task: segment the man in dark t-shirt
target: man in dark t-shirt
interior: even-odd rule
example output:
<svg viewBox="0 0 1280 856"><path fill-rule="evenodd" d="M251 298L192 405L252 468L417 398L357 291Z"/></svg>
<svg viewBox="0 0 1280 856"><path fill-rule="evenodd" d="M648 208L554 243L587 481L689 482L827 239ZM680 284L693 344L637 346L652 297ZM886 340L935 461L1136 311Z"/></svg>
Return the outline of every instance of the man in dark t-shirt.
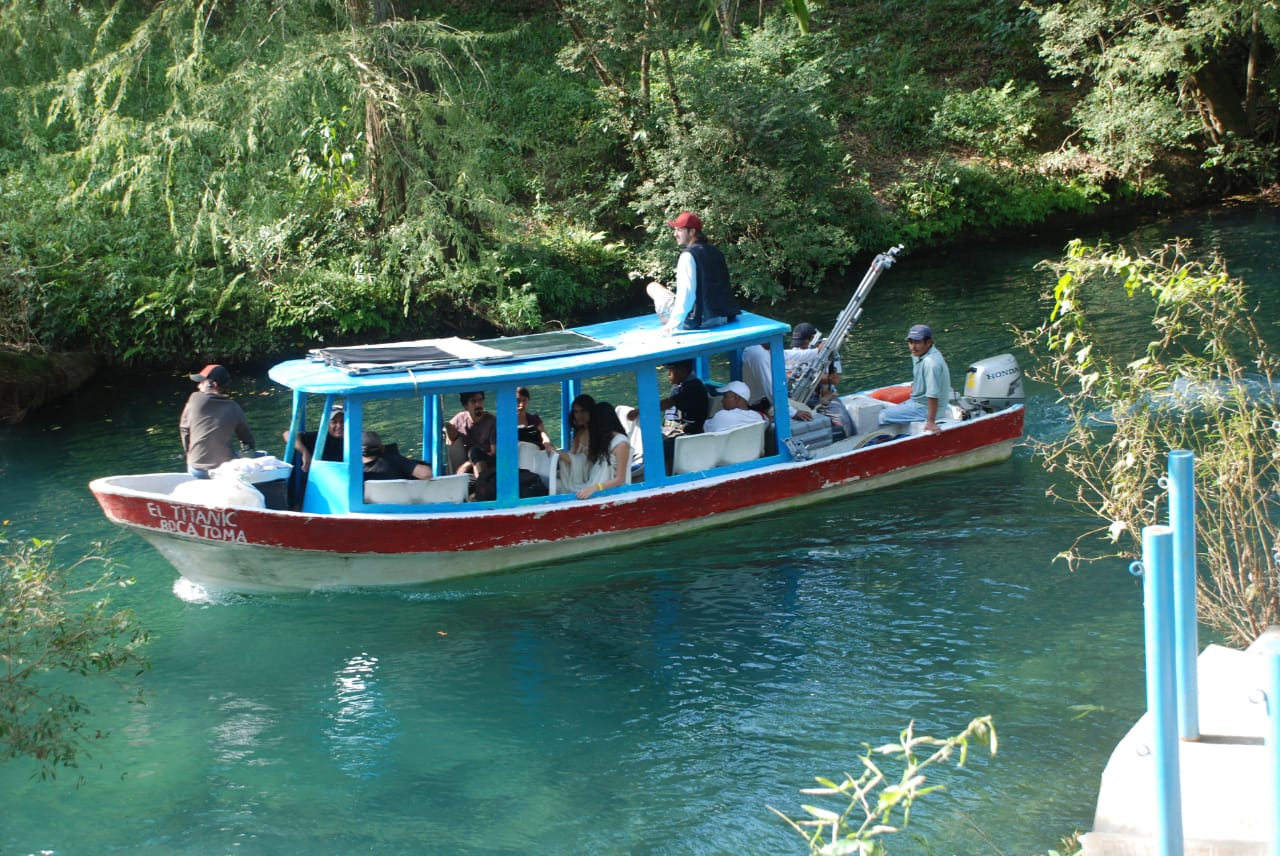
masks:
<svg viewBox="0 0 1280 856"><path fill-rule="evenodd" d="M362 455L364 476L364 480L419 479L428 479L432 477L431 470L426 464L408 459L398 453L385 448L377 432L365 431L362 436Z"/></svg>
<svg viewBox="0 0 1280 856"><path fill-rule="evenodd" d="M672 386L670 395L660 400L665 422L663 432L664 451L667 471L670 475L673 458L675 437L684 434L699 434L703 432L709 409L709 401L705 386L693 372L693 360L683 360L667 364L668 379Z"/></svg>
<svg viewBox="0 0 1280 856"><path fill-rule="evenodd" d="M669 422L675 422L676 433L698 434L703 432L703 426L709 412L709 403L706 389L703 383L693 372L693 360L682 360L667 365L668 379L672 386L670 394L659 402Z"/></svg>

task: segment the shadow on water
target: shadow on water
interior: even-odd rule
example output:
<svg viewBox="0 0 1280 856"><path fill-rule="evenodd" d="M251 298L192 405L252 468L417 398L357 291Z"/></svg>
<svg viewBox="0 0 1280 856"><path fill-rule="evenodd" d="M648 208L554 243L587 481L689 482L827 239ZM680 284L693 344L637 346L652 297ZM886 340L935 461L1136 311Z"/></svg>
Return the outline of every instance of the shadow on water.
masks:
<svg viewBox="0 0 1280 856"><path fill-rule="evenodd" d="M78 790L72 776L41 783L18 761L0 767L0 785L22 811L0 813L0 852L189 853L711 854L804 852L801 843L765 806L796 814L813 777L856 769L861 743L887 743L912 719L922 734L948 735L990 712L1001 735L1000 754L938 775L949 791L927 797L911 820L935 853L1043 852L1062 835L1090 824L1099 775L1111 748L1143 708L1140 585L1117 563L1070 573L1052 557L1090 524L1045 497L1048 478L1024 446L1008 462L718 529L680 535L641 548L405 592L334 592L278 597L209 594L194 590L135 536L116 537L111 550L140 581L125 597L153 634L146 706L126 708L106 686L87 689L94 717L112 728ZM72 533L71 547L113 535L84 486L109 472L170 470L178 465L176 417L191 387L182 377L107 381L0 434L0 515L15 533ZM843 354L847 389L878 385L909 370L901 335L914 321L929 321L953 367L1013 347L1011 327L1037 323L1045 278L1030 266L1060 250L1065 238L1028 246L905 260L883 279ZM1139 240L1197 231L1226 254L1234 270L1273 278L1261 255L1280 239L1274 211L1210 213L1137 231ZM266 449L287 420L288 398L261 378L244 378L238 389ZM1051 436L1063 424L1049 390L1030 388L1028 435ZM826 295L785 320L830 324L846 295ZM900 836L892 852L926 852Z"/></svg>

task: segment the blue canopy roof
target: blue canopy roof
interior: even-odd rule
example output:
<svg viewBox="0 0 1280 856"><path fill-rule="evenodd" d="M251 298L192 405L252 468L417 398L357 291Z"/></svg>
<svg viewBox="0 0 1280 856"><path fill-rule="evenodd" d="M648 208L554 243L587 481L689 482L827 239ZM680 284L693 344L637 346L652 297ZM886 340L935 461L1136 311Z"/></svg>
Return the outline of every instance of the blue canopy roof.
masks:
<svg viewBox="0 0 1280 856"><path fill-rule="evenodd" d="M661 323L653 314L572 329L597 344L584 343L579 337L568 337L567 351L556 353L525 353L525 340L510 353L501 353L501 339L470 343L459 340L436 340L414 344L429 348L441 347L449 355L434 362L408 359L403 369L381 364L375 373L355 374L317 359L295 359L278 364L268 372L273 381L303 393L346 396L406 393L421 394L436 390L487 389L497 383L531 385L572 377L587 377L735 349L786 336L790 325L751 313L742 313L734 322L711 330L687 331L664 337ZM461 356L449 351L449 342L461 343Z"/></svg>

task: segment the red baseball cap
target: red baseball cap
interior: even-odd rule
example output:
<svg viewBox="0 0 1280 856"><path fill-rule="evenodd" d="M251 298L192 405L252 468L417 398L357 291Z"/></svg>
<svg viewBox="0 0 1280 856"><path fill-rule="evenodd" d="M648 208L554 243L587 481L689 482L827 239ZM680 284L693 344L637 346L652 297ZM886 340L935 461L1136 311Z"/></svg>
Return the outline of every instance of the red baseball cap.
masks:
<svg viewBox="0 0 1280 856"><path fill-rule="evenodd" d="M690 228L701 231L703 226L702 222L698 216L689 212L682 212L674 219L665 223L671 228Z"/></svg>

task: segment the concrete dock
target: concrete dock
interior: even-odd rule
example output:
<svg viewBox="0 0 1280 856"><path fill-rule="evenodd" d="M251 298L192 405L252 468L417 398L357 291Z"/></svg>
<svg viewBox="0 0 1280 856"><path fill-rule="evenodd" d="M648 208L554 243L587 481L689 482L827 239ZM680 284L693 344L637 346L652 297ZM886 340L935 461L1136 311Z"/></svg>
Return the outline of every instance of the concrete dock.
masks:
<svg viewBox="0 0 1280 856"><path fill-rule="evenodd" d="M1200 740L1179 740L1183 853L1192 856L1265 856L1277 852L1272 845L1280 807L1273 792L1268 749L1263 741L1270 728L1265 698L1266 676L1261 648L1280 642L1280 627L1271 627L1245 651L1210 644L1197 658ZM1084 856L1171 856L1156 853L1153 834L1157 818L1153 720L1148 711L1115 748L1103 773L1092 831L1081 837Z"/></svg>

